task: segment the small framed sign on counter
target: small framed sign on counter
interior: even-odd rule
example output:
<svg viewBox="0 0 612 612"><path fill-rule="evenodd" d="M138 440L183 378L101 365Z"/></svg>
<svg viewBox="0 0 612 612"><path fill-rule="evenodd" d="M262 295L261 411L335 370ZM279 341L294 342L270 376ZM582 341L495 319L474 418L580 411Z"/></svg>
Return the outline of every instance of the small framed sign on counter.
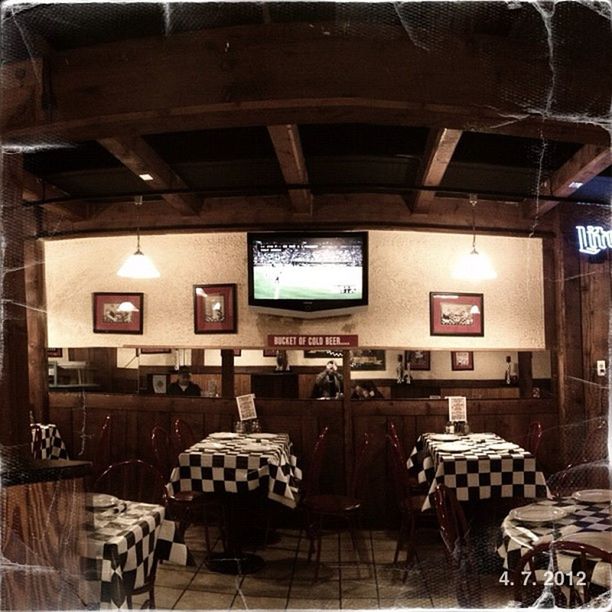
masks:
<svg viewBox="0 0 612 612"><path fill-rule="evenodd" d="M454 422L460 421L461 422L467 422L467 401L466 397L462 396L448 396L449 414L449 421Z"/></svg>

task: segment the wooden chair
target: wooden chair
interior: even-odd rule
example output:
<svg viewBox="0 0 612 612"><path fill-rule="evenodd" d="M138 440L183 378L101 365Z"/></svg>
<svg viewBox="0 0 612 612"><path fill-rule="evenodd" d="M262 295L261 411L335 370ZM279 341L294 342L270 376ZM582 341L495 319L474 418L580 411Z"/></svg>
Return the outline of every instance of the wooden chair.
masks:
<svg viewBox="0 0 612 612"><path fill-rule="evenodd" d="M178 491L172 495L166 491L165 501L169 519L177 521L179 534L184 538L185 532L191 523L202 523L204 527L205 540L207 555L210 556L211 552L210 536L208 526L208 520L207 506L217 505L212 499L208 500L204 493L193 491ZM155 426L151 433L151 441L153 453L158 469L162 475L165 482L169 482L172 469L178 465L177 458L169 433L160 426Z"/></svg>
<svg viewBox="0 0 612 612"><path fill-rule="evenodd" d="M551 602L560 607L582 607L607 589L602 585L592 584L594 566L600 562L612 564L612 553L605 551L593 546L568 540L539 543L522 556L514 571L512 580L515 591L515 599L523 607L529 607L542 596L546 581L551 589ZM567 570L559 568L559 554L567 553L575 558L572 563L572 580L558 585L556 578ZM579 577L578 572L582 573Z"/></svg>
<svg viewBox="0 0 612 612"><path fill-rule="evenodd" d="M172 438L172 442L176 450L177 454L194 445L198 441L190 425L182 419L178 418L173 422Z"/></svg>
<svg viewBox="0 0 612 612"><path fill-rule="evenodd" d="M153 466L140 460L129 460L110 465L96 480L92 489L96 492L109 494L125 500L164 505L165 499L165 484L161 473ZM145 579L144 584L126 594L128 608L132 609L132 596L146 593L148 597L142 607L155 608L155 598L154 589L157 565L157 554L154 558L149 574Z"/></svg>
<svg viewBox="0 0 612 612"><path fill-rule="evenodd" d="M438 519L440 535L444 545L446 556L455 576L456 591L459 607L481 607L481 591L476 566L474 562L468 539L468 525L463 511L457 499L453 490L442 484L437 487L432 497L432 502Z"/></svg>
<svg viewBox="0 0 612 612"><path fill-rule="evenodd" d="M300 505L303 505L306 499L319 493L319 484L321 472L327 444L327 439L330 428L326 426L319 435L313 449L310 464L304 475L300 491Z"/></svg>
<svg viewBox="0 0 612 612"><path fill-rule="evenodd" d="M529 426L526 439L526 444L525 449L531 453L537 459L539 449L543 433L543 428L541 422L537 421L532 421Z"/></svg>
<svg viewBox="0 0 612 612"><path fill-rule="evenodd" d="M414 554L415 550L414 546L416 525L415 512L411 490L408 469L398 440L391 434L387 434L390 451L391 469L397 505L400 513L400 527L394 556L393 565L397 564L401 548L405 545L407 550L403 578L406 579L408 565Z"/></svg>
<svg viewBox="0 0 612 612"><path fill-rule="evenodd" d="M112 432L113 428L111 415L106 415L103 425L98 436L92 464L92 476L94 480L99 476L110 466L112 453L111 447L112 441Z"/></svg>
<svg viewBox="0 0 612 612"><path fill-rule="evenodd" d="M307 523L306 531L310 541L308 560L310 561L316 545L316 566L314 580L318 579L320 565L322 530L323 521L332 519L341 521L346 525L350 534L354 549L359 557L357 530L362 501L359 495L364 488L364 475L370 441L368 433L366 433L358 450L351 479L348 488L347 495L333 494L316 494L308 495L304 501L304 507L306 511Z"/></svg>

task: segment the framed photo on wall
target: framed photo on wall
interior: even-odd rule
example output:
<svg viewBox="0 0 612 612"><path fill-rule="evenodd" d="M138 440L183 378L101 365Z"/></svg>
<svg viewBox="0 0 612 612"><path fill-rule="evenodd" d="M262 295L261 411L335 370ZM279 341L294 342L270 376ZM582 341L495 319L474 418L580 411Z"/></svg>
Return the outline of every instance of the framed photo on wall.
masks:
<svg viewBox="0 0 612 612"><path fill-rule="evenodd" d="M275 349L263 349L263 357L276 357L276 354L277 350Z"/></svg>
<svg viewBox="0 0 612 612"><path fill-rule="evenodd" d="M470 370L474 370L474 355L472 351L451 351L451 367L453 371Z"/></svg>
<svg viewBox="0 0 612 612"><path fill-rule="evenodd" d="M47 357L52 358L62 358L63 356L63 349L61 348L47 348Z"/></svg>
<svg viewBox="0 0 612 612"><path fill-rule="evenodd" d="M236 284L212 284L208 285L194 285L194 333L199 334L232 333L237 333L237 295Z"/></svg>
<svg viewBox="0 0 612 612"><path fill-rule="evenodd" d="M143 306L143 293L121 293L97 292L92 294L93 300L93 333L143 334L143 321L144 317Z"/></svg>
<svg viewBox="0 0 612 612"><path fill-rule="evenodd" d="M484 336L484 306L483 293L454 293L430 292L430 335L435 336Z"/></svg>
<svg viewBox="0 0 612 612"><path fill-rule="evenodd" d="M352 350L350 354L351 358L350 364L351 370L364 371L384 371L386 368L386 355L385 350L376 350L365 349L361 350Z"/></svg>
<svg viewBox="0 0 612 612"><path fill-rule="evenodd" d="M170 381L170 374L159 374L149 374L149 392L156 394L166 394Z"/></svg>
<svg viewBox="0 0 612 612"><path fill-rule="evenodd" d="M404 358L404 363L409 364L411 370L421 370L423 371L431 369L431 351L425 351L415 350L413 351L405 351Z"/></svg>

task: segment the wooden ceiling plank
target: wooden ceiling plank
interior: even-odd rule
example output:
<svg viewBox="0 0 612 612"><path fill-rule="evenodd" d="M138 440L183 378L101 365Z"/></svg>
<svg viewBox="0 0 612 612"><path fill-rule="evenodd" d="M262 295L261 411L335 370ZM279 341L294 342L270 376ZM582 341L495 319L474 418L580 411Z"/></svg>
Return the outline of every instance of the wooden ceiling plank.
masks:
<svg viewBox="0 0 612 612"><path fill-rule="evenodd" d="M23 190L22 197L24 201L32 201L41 200L47 198L59 198L66 197L68 194L62 190L27 171L23 171ZM87 218L89 207L85 201L72 201L70 204L52 203L41 205L43 209L56 215L62 216L71 221L81 221Z"/></svg>
<svg viewBox="0 0 612 612"><path fill-rule="evenodd" d="M421 165L417 182L424 186L439 186L450 163L456 147L462 134L462 130L445 128L441 129L430 130ZM435 191L418 191L408 202L414 214L427 214L435 197Z"/></svg>
<svg viewBox="0 0 612 612"><path fill-rule="evenodd" d="M139 177L148 188L155 190L188 189L190 188L144 139L138 136L118 137L100 139L98 142L119 160L131 171ZM201 208L201 201L192 194L168 194L162 196L169 205L183 215L198 215ZM151 175L152 180L144 180L141 175Z"/></svg>
<svg viewBox="0 0 612 612"><path fill-rule="evenodd" d="M294 124L287 124L283 125L268 125L268 130L285 182L292 185L307 185L309 181L307 169L300 138L298 126ZM292 207L296 214L305 215L312 214L313 199L311 191L307 188L302 189L289 189L289 195Z"/></svg>
<svg viewBox="0 0 612 612"><path fill-rule="evenodd" d="M541 183L540 192L563 198L568 197L602 172L612 165L612 148L587 144L580 148L569 160L553 173L549 179ZM551 199L540 203L530 199L526 204L528 209L527 217L532 218L540 217L556 207L560 203Z"/></svg>

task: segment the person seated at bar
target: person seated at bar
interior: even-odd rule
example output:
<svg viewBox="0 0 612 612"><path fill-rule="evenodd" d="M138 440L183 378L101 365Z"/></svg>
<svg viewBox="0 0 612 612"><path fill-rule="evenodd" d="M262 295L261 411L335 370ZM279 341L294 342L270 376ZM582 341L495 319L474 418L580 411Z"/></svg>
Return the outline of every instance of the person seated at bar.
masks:
<svg viewBox="0 0 612 612"><path fill-rule="evenodd" d="M191 373L187 367L183 366L179 368L177 380L169 385L167 391L167 395L182 396L201 396L201 387L191 381Z"/></svg>
<svg viewBox="0 0 612 612"><path fill-rule="evenodd" d="M336 398L340 397L343 391L343 377L338 371L336 363L331 359L326 365L325 370L317 375L312 395L313 398Z"/></svg>
<svg viewBox="0 0 612 612"><path fill-rule="evenodd" d="M373 381L366 380L356 384L351 395L351 399L359 400L376 399L385 398L382 394L378 389Z"/></svg>

